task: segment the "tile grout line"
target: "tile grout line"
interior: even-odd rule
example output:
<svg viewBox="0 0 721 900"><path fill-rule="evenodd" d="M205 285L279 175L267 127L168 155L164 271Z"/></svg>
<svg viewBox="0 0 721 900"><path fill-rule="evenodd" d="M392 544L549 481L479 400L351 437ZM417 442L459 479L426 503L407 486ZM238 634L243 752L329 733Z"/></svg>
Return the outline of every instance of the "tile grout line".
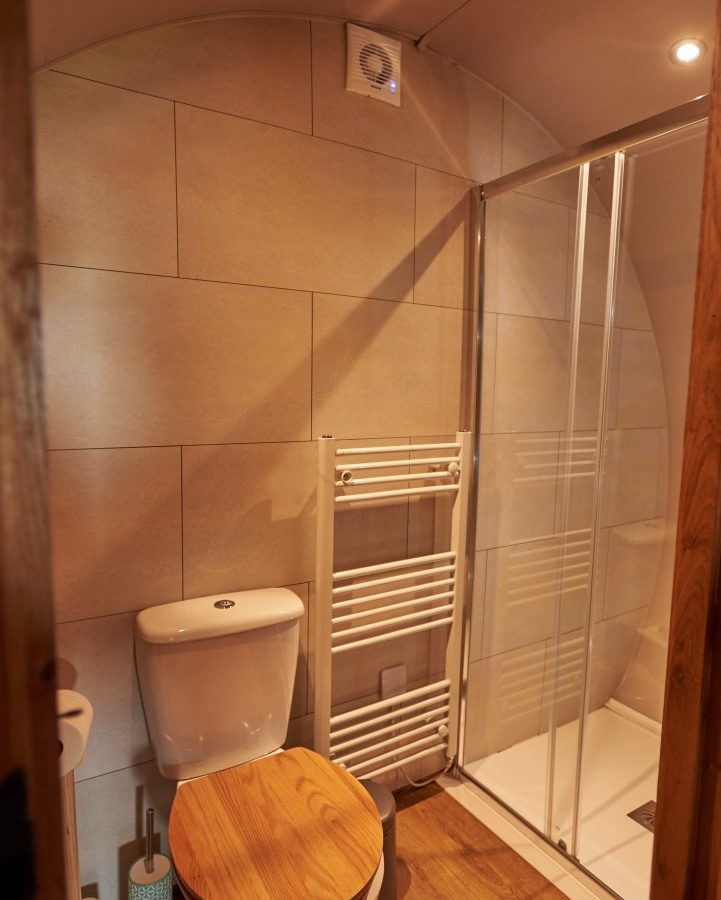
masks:
<svg viewBox="0 0 721 900"><path fill-rule="evenodd" d="M289 288L289 287L203 278L186 275L180 276L164 273L143 272L128 270L104 268L52 262L39 262L39 266L97 272L112 274L120 274L141 277L170 278L176 281L182 281L252 288L271 291L281 291L299 294L315 294L353 300L362 300L398 304L414 305L411 301L381 297L370 296L348 293L340 293L310 288ZM432 309L440 309L452 312L465 312L464 307L439 304L432 304L423 302L415 305ZM562 320L547 320L543 321L564 321Z"/></svg>
<svg viewBox="0 0 721 900"><path fill-rule="evenodd" d="M416 262L417 240L417 210L418 206L417 199L418 171L417 163L413 169L413 248L412 271L411 296L411 303L416 304L415 294L416 290Z"/></svg>
<svg viewBox="0 0 721 900"><path fill-rule="evenodd" d="M131 93L185 106L189 108L219 115L294 134L312 138L339 146L353 149L376 156L413 166L417 165L447 176L470 182L475 186L481 183L471 176L455 172L418 162L414 159L395 156L389 153L314 133L293 128L273 122L269 122L218 109L203 106L185 101L153 94L95 79L89 77L50 68L46 70L57 74ZM562 205L566 205L558 201L549 201Z"/></svg>
<svg viewBox="0 0 721 900"><path fill-rule="evenodd" d="M315 136L314 107L314 96L313 73L313 36L312 19L308 19L309 31L309 58L310 80L310 102L311 128L310 132L311 136Z"/></svg>
<svg viewBox="0 0 721 900"><path fill-rule="evenodd" d="M180 459L180 538L181 560L181 600L185 600L185 584L184 580L185 576L184 533L184 496L183 473L183 461L184 449L182 445L179 447Z"/></svg>
<svg viewBox="0 0 721 900"><path fill-rule="evenodd" d="M312 442L315 429L314 428L313 414L314 372L314 321L315 299L315 294L311 292L310 303L310 414L310 418L309 422L310 426L310 439Z"/></svg>
<svg viewBox="0 0 721 900"><path fill-rule="evenodd" d="M305 438L271 440L237 441L182 443L119 445L64 447L45 447L45 453L67 453L71 452L152 449L170 449L179 447L248 446L313 443L315 438ZM531 436L555 434L560 433L546 429L535 431L503 431L482 432L482 437L487 438L494 437ZM375 440L406 440L406 435L369 435L364 436L350 435L339 435L338 440L366 441ZM667 426L662 425L637 426L611 428L608 432L648 432L655 431L662 432L667 430ZM593 429L580 429L585 434L593 435Z"/></svg>
<svg viewBox="0 0 721 900"><path fill-rule="evenodd" d="M174 144L174 169L175 191L175 209L176 231L176 276L180 278L179 269L179 216L178 193L178 165L177 142L177 129L176 114L177 104L173 100L173 122Z"/></svg>

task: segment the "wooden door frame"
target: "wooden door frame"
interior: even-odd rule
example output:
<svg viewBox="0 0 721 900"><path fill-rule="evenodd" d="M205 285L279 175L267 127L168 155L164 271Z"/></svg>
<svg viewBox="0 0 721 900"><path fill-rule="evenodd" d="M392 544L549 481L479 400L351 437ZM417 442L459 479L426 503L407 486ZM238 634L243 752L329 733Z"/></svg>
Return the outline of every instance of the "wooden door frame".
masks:
<svg viewBox="0 0 721 900"><path fill-rule="evenodd" d="M57 727L55 715L55 670L43 410L42 405L38 283L35 238L30 78L25 0L5 0L0 18L0 400L0 878L4 897L61 899L64 895L61 816L59 798Z"/></svg>
<svg viewBox="0 0 721 900"><path fill-rule="evenodd" d="M721 45L719 38L721 5L719 1L712 81L693 329L680 496L658 792L658 809L652 870L651 900L719 900L721 896L721 596L719 589L719 565L721 558Z"/></svg>

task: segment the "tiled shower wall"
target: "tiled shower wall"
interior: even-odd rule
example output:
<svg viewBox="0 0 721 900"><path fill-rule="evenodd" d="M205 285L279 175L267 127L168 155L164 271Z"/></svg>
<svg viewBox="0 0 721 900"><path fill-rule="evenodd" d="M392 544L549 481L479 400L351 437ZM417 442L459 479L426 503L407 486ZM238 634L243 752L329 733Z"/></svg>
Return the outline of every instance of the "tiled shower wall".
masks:
<svg viewBox="0 0 721 900"><path fill-rule="evenodd" d="M313 685L309 676L313 622L315 439L321 432L368 443L452 434L458 429L467 259L467 193L471 183L499 175L503 156L536 159L540 130L515 107L481 83L412 47L404 46L402 108L396 109L344 91L345 41L342 26L289 19L224 19L163 28L115 40L64 61L36 77L38 203L57 629L61 686L77 688L92 700L95 717L86 763L77 772L82 882L96 885L102 900L123 895L126 868L138 854L142 806L158 808L162 834L174 787L156 773L135 678L131 632L135 613L144 607L204 594L271 585L291 585L306 602L289 743L310 739ZM336 538L341 562L371 562L424 551L434 530L429 504L396 504L341 517ZM412 683L440 665L426 634L392 649L383 646L336 667L334 699L339 705L377 692L380 669L404 661Z"/></svg>

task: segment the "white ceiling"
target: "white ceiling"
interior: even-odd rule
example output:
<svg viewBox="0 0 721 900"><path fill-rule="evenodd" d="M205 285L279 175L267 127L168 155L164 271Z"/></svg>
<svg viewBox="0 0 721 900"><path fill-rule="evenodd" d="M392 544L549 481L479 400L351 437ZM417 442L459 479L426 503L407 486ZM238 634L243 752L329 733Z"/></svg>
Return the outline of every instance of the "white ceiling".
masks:
<svg viewBox="0 0 721 900"><path fill-rule="evenodd" d="M673 65L666 56L669 46L681 37L699 37L712 47L715 17L715 0L228 0L226 0L30 0L32 64L37 67L109 37L161 23L201 15L213 15L240 11L279 12L349 19L403 32L417 39L425 35L424 43L431 49L460 62L526 108L565 146L572 146L705 93L710 76L710 52L702 64L688 69Z"/></svg>

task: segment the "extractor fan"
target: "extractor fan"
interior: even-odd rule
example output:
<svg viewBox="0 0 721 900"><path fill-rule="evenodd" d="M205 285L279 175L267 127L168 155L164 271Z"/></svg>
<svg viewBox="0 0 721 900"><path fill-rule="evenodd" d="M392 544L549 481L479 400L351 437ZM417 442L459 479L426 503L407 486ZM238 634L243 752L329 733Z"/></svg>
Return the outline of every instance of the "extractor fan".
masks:
<svg viewBox="0 0 721 900"><path fill-rule="evenodd" d="M401 43L383 35L355 25L347 24L347 67L346 90L362 94L396 106L400 106L401 83L400 79Z"/></svg>

